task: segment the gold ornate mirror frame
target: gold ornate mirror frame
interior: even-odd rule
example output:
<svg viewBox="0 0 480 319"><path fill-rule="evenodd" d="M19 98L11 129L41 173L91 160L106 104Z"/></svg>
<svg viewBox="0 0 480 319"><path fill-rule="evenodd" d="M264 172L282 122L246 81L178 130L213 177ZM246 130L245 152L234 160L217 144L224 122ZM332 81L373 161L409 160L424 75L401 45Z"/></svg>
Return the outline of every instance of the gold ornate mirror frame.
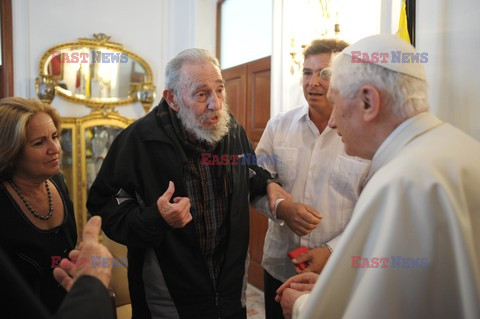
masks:
<svg viewBox="0 0 480 319"><path fill-rule="evenodd" d="M153 102L155 94L155 88L151 68L145 60L133 52L126 49L120 44L109 41L110 37L101 33L94 35L93 39L81 38L76 42L63 43L50 48L42 55L39 64L39 77L36 84L37 93L42 100L49 103L56 93L71 101L83 104L95 109L101 109L121 105L130 104L136 101L141 101L147 112Z"/></svg>

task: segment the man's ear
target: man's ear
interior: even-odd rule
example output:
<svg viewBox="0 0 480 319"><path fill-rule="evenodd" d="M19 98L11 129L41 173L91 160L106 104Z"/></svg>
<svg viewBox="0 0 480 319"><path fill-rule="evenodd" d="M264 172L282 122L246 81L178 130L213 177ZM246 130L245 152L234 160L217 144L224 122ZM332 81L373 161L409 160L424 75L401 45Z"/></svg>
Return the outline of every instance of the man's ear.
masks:
<svg viewBox="0 0 480 319"><path fill-rule="evenodd" d="M363 104L362 107L364 121L368 122L374 120L379 115L381 103L381 99L379 91L374 87L370 85L364 85L361 89L361 96Z"/></svg>
<svg viewBox="0 0 480 319"><path fill-rule="evenodd" d="M172 89L165 89L163 92L163 97L166 101L170 108L177 112L179 111L179 107L175 100L175 95Z"/></svg>

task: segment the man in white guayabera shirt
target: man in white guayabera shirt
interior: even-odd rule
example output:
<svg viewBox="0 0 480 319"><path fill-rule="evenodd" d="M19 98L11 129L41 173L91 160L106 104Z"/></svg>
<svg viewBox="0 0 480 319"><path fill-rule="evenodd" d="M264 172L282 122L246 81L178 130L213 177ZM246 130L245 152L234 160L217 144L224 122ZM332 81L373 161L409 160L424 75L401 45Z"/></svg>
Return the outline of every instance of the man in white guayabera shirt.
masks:
<svg viewBox="0 0 480 319"><path fill-rule="evenodd" d="M311 273L298 275L290 279L279 289L277 299L281 302L285 317L309 318L480 318L480 199L478 188L480 181L480 143L456 128L440 120L428 112L427 87L423 65L428 59L428 52L417 53L412 45L394 35L377 35L363 39L348 47L334 60L328 97L335 107L328 126L336 129L343 140L347 154L372 160L371 168L351 219L333 255L320 276Z"/></svg>
<svg viewBox="0 0 480 319"><path fill-rule="evenodd" d="M281 306L275 301L276 291L284 281L299 271L314 271L319 273L325 265L350 218L358 195L359 187L369 165L369 161L345 155L342 139L327 125L333 108L326 98L330 75L330 62L333 54L344 49L349 43L335 39L314 40L304 51L304 61L302 78L304 95L307 103L288 112L277 115L269 121L256 149L257 158L269 156L275 160L263 161L264 166L272 175L277 177L285 189L292 194L293 198L279 203L273 213L266 206L266 199L255 205L270 218L265 241L262 265L264 269L264 288L266 319L283 318ZM301 246L309 247L310 251L291 262L287 253ZM307 262L307 267L302 270L295 266L302 262Z"/></svg>

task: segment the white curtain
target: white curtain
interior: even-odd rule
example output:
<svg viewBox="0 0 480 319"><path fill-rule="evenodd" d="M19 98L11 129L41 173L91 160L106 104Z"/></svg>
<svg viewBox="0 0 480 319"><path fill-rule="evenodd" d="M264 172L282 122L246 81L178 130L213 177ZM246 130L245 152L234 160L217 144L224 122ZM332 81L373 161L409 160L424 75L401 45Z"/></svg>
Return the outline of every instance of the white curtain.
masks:
<svg viewBox="0 0 480 319"><path fill-rule="evenodd" d="M425 65L430 89L430 103L432 112L443 120L448 121L480 141L480 2L476 0L417 0L416 30L417 34L416 43L417 50L421 52L428 52L428 61Z"/></svg>

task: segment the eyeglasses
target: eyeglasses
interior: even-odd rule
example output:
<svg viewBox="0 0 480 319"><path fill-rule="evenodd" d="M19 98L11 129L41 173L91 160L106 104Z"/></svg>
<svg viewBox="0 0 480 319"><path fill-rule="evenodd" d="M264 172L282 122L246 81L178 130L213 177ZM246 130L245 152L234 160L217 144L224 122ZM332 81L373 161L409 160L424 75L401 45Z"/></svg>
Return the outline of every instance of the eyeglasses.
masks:
<svg viewBox="0 0 480 319"><path fill-rule="evenodd" d="M332 74L332 68L328 67L325 68L318 72L318 77L322 80L326 81L330 79ZM310 79L313 74L310 72L312 71L305 71L303 74L303 78L307 80L311 80Z"/></svg>
<svg viewBox="0 0 480 319"><path fill-rule="evenodd" d="M332 68L328 67L321 70L319 75L322 80L329 80L331 78L332 72Z"/></svg>

